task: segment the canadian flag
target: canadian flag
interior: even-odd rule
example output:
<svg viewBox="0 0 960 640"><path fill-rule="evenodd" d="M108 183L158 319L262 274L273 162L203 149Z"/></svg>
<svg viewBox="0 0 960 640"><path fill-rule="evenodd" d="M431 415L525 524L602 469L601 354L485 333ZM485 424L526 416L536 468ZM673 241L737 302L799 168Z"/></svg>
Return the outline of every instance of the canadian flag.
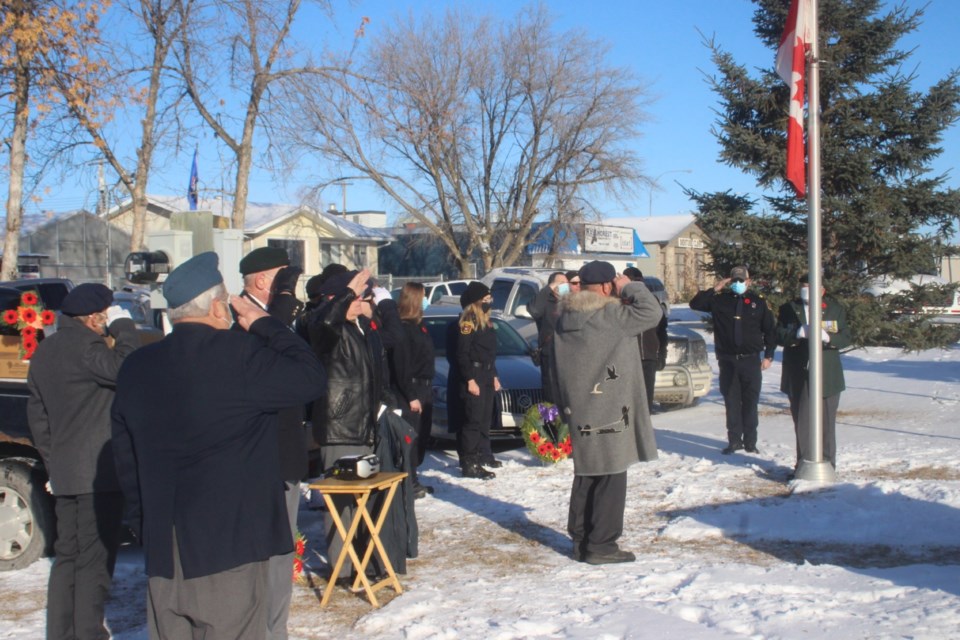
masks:
<svg viewBox="0 0 960 640"><path fill-rule="evenodd" d="M787 150L786 177L795 187L798 197L803 198L806 194L804 129L803 118L804 113L806 52L811 46L812 27L811 22L813 0L791 0L787 19L776 57L776 72L791 89L787 135Z"/></svg>

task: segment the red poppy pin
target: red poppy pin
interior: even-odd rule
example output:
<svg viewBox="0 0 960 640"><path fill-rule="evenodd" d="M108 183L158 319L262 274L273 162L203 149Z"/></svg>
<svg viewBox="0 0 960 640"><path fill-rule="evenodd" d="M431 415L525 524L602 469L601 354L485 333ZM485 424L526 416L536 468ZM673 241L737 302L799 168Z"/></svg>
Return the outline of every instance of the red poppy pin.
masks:
<svg viewBox="0 0 960 640"><path fill-rule="evenodd" d="M751 302L749 298L744 298L744 303L746 304L750 304L750 302Z"/></svg>
<svg viewBox="0 0 960 640"><path fill-rule="evenodd" d="M370 329L374 331L378 330L378 327L376 322L375 321L371 321L370 324Z"/></svg>

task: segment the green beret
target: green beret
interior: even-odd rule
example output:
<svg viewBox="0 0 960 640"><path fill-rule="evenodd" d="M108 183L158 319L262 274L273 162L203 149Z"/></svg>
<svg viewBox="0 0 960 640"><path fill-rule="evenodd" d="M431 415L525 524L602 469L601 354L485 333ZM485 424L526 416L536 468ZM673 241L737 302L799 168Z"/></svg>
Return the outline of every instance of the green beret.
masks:
<svg viewBox="0 0 960 640"><path fill-rule="evenodd" d="M286 250L278 247L260 247L250 252L240 261L239 265L240 273L245 276L251 274L260 272L279 267L284 267L290 265L290 260Z"/></svg>

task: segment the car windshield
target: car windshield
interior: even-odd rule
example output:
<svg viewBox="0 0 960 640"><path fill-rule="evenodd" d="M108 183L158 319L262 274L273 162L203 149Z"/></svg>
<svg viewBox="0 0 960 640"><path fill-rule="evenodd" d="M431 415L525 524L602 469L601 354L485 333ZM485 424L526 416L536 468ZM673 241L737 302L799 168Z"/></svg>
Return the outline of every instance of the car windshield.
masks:
<svg viewBox="0 0 960 640"><path fill-rule="evenodd" d="M115 296L115 303L130 313L133 321L138 324L146 324L147 320L143 306L139 304L134 300L129 298L123 299L117 299Z"/></svg>
<svg viewBox="0 0 960 640"><path fill-rule="evenodd" d="M439 316L437 317L427 317L423 319L434 345L435 355L439 357L446 357L448 340L454 340L458 333L456 325L458 318L447 316ZM528 354L527 346L522 337L511 327L505 322L499 319L492 319L497 338L497 356L524 356Z"/></svg>

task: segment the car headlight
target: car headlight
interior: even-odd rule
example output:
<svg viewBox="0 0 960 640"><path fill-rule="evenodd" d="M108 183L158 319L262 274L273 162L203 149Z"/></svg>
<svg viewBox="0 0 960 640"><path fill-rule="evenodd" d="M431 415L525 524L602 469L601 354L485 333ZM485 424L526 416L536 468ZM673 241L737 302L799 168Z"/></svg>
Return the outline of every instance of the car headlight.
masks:
<svg viewBox="0 0 960 640"><path fill-rule="evenodd" d="M687 386L688 382L688 378L686 372L677 372L673 378L673 382L674 386Z"/></svg>

